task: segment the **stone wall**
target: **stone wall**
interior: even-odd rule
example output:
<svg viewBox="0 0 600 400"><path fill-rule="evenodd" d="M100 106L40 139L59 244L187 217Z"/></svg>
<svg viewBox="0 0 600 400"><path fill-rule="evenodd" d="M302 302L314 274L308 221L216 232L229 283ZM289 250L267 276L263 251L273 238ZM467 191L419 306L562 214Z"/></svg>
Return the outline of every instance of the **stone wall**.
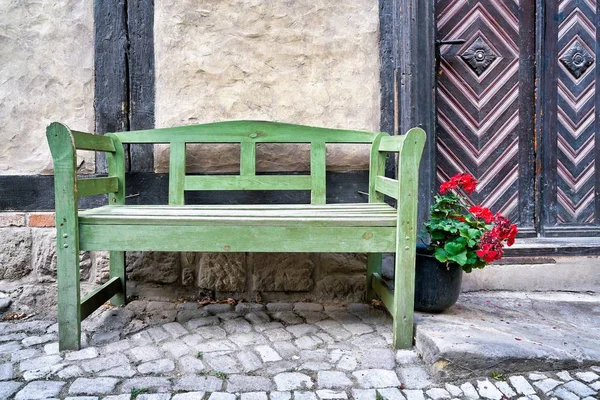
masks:
<svg viewBox="0 0 600 400"><path fill-rule="evenodd" d="M51 121L59 121L67 124L74 129L93 132L94 126L94 84L93 1L66 0L60 2L0 1L0 50L3 60L0 64L0 143L0 174L20 175L46 173L52 170L51 158L45 137L45 128ZM94 154L88 153L80 156L79 165L82 172L94 171Z"/></svg>
<svg viewBox="0 0 600 400"><path fill-rule="evenodd" d="M238 119L259 119L337 128L377 131L379 127L380 100L379 87L378 2L374 0L361 0L349 2L298 1L288 2L246 0L228 1L215 0L202 2L201 7L194 1L161 0L155 3L156 119L156 127L164 127ZM188 172L235 172L239 167L239 150L233 146L211 145L192 148L188 153ZM308 166L308 151L292 151L286 146L264 146L257 151L257 170L306 170ZM328 163L331 169L346 170L368 169L368 150L364 147L347 148L343 152L331 145L328 149ZM159 173L168 171L168 146L158 146L155 152L155 168Z"/></svg>

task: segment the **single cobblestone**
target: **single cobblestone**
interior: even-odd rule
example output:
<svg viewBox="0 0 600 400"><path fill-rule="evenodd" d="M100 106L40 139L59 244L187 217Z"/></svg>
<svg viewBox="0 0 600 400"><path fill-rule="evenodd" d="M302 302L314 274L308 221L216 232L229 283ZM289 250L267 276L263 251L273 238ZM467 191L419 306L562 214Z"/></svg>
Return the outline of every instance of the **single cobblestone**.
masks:
<svg viewBox="0 0 600 400"><path fill-rule="evenodd" d="M130 365L123 365L103 371L99 372L98 375L108 377L127 378L131 378L136 375L136 370Z"/></svg>
<svg viewBox="0 0 600 400"><path fill-rule="evenodd" d="M445 383L445 389L454 397L458 397L462 396L463 392L462 391L458 386L451 384L447 383L446 385Z"/></svg>
<svg viewBox="0 0 600 400"><path fill-rule="evenodd" d="M109 356L92 359L81 362L80 366L87 372L94 373L105 370L110 369L117 367L121 367L129 364L128 358L123 354L115 354Z"/></svg>
<svg viewBox="0 0 600 400"><path fill-rule="evenodd" d="M467 398L472 399L478 399L479 395L477 391L473 385L469 382L464 382L459 388L463 391L463 395Z"/></svg>
<svg viewBox="0 0 600 400"><path fill-rule="evenodd" d="M278 361L282 360L281 356L272 348L268 346L258 346L254 348L257 351L263 362L271 362Z"/></svg>
<svg viewBox="0 0 600 400"><path fill-rule="evenodd" d="M292 396L291 392L285 391L271 391L269 394L270 400L291 400L291 396Z"/></svg>
<svg viewBox="0 0 600 400"><path fill-rule="evenodd" d="M405 398L402 394L400 390L397 388L387 388L383 389L377 389L378 394L384 399L389 400L405 400Z"/></svg>
<svg viewBox="0 0 600 400"><path fill-rule="evenodd" d="M227 392L253 392L268 391L272 389L272 383L270 379L264 377L256 376L234 375L230 375L227 380Z"/></svg>
<svg viewBox="0 0 600 400"><path fill-rule="evenodd" d="M13 379L13 375L14 365L11 363L2 363L4 364L0 364L0 381L5 381Z"/></svg>
<svg viewBox="0 0 600 400"><path fill-rule="evenodd" d="M353 389L352 392L352 397L356 400L376 400L377 395L377 391L374 389Z"/></svg>
<svg viewBox="0 0 600 400"><path fill-rule="evenodd" d="M296 391L295 393L294 391L294 400L317 400L317 397L315 392Z"/></svg>
<svg viewBox="0 0 600 400"><path fill-rule="evenodd" d="M331 400L342 399L344 400L348 399L346 392L342 391L336 391L327 389L323 389L321 390L317 390L316 393L319 399L326 400Z"/></svg>
<svg viewBox="0 0 600 400"><path fill-rule="evenodd" d="M247 393L242 393L240 397L241 400L268 400L267 393L263 392L249 392Z"/></svg>
<svg viewBox="0 0 600 400"><path fill-rule="evenodd" d="M553 392L553 395L563 400L580 400L580 397L564 388L565 387L559 387L558 389Z"/></svg>
<svg viewBox="0 0 600 400"><path fill-rule="evenodd" d="M433 388L426 391L426 392L429 397L434 400L451 399L451 396L449 392L444 389L440 388Z"/></svg>
<svg viewBox="0 0 600 400"><path fill-rule="evenodd" d="M509 379L510 383L515 389L518 393L526 396L529 395L535 395L536 393L534 389L527 381L523 376L510 376Z"/></svg>
<svg viewBox="0 0 600 400"><path fill-rule="evenodd" d="M57 372L57 374L56 374L58 378L67 380L67 379L79 377L84 375L83 371L79 366L75 365L71 365Z"/></svg>
<svg viewBox="0 0 600 400"><path fill-rule="evenodd" d="M572 392L582 397L594 395L595 391L583 383L575 380L563 384L565 385L562 386L571 392Z"/></svg>
<svg viewBox="0 0 600 400"><path fill-rule="evenodd" d="M480 396L486 399L499 400L504 397L503 393L496 388L490 381L486 379L487 380L477 380L477 389Z"/></svg>
<svg viewBox="0 0 600 400"><path fill-rule="evenodd" d="M217 377L211 376L204 376L186 375L181 378L175 383L174 390L177 391L204 391L208 392L219 391L223 388L223 381Z"/></svg>
<svg viewBox="0 0 600 400"><path fill-rule="evenodd" d="M433 383L428 373L423 367L417 366L410 367L402 367L397 370L398 375L400 379L404 385L407 389L423 389L428 387L432 385Z"/></svg>
<svg viewBox="0 0 600 400"><path fill-rule="evenodd" d="M205 393L203 392L186 392L188 393L183 393L175 394L172 398L171 400L200 400L204 397ZM131 399L126 399L129 400Z"/></svg>
<svg viewBox="0 0 600 400"><path fill-rule="evenodd" d="M313 385L312 379L307 375L300 373L294 372L289 373L282 373L275 375L274 380L278 391L297 390L302 390L311 389Z"/></svg>
<svg viewBox="0 0 600 400"><path fill-rule="evenodd" d="M545 394L549 392L562 383L562 382L549 378L539 381L533 383L533 385L539 388Z"/></svg>
<svg viewBox="0 0 600 400"><path fill-rule="evenodd" d="M579 372L575 374L579 379L585 382L589 383L597 380L600 379L599 375L591 371L588 371L584 372Z"/></svg>
<svg viewBox="0 0 600 400"><path fill-rule="evenodd" d="M15 395L15 400L25 400L44 399L49 398L58 397L60 392L65 384L65 382L43 380L45 381L34 381L29 383Z"/></svg>
<svg viewBox="0 0 600 400"><path fill-rule="evenodd" d="M212 393L211 393L208 400L235 400L236 398L235 394L220 392L214 392Z"/></svg>
<svg viewBox="0 0 600 400"><path fill-rule="evenodd" d="M77 351L69 352L65 354L65 360L70 361L75 361L94 358L98 356L98 352L96 348L94 347L90 347Z"/></svg>
<svg viewBox="0 0 600 400"><path fill-rule="evenodd" d="M138 371L142 374L156 374L167 373L175 369L174 362L169 359L163 359L154 361L144 363L138 366Z"/></svg>
<svg viewBox="0 0 600 400"><path fill-rule="evenodd" d="M424 394L422 390L403 390L403 393L407 400L424 400L425 398Z"/></svg>
<svg viewBox="0 0 600 400"><path fill-rule="evenodd" d="M37 370L50 367L55 365L62 361L62 357L58 355L49 355L25 360L20 363L19 367L21 371Z"/></svg>
<svg viewBox="0 0 600 400"><path fill-rule="evenodd" d="M131 393L131 389L147 389L151 392L169 392L171 389L171 382L167 378L159 377L142 377L140 378L135 378L129 379L123 382L121 386L121 393Z"/></svg>
<svg viewBox="0 0 600 400"><path fill-rule="evenodd" d="M23 385L21 384L23 383L14 381L2 382L0 380L0 399L7 399L11 396L16 393L18 389Z"/></svg>
<svg viewBox="0 0 600 400"><path fill-rule="evenodd" d="M568 371L562 371L558 373L557 372L557 377L563 381L569 381L573 379L569 373Z"/></svg>
<svg viewBox="0 0 600 400"><path fill-rule="evenodd" d="M363 354L362 358L360 362L360 368L363 369L377 368L386 369L393 369L396 365L395 356L394 352L390 349L380 348L371 348Z"/></svg>
<svg viewBox="0 0 600 400"><path fill-rule="evenodd" d="M348 388L352 386L352 381L347 377L345 373L337 371L319 371L317 375L317 387L325 389L339 389Z"/></svg>
<svg viewBox="0 0 600 400"><path fill-rule="evenodd" d="M367 370L360 370L352 373L361 388L369 389L370 388L377 388L396 387L400 385L397 375L392 371L381 369L371 369Z"/></svg>
<svg viewBox="0 0 600 400"><path fill-rule="evenodd" d="M77 378L71 385L69 388L69 394L76 395L104 395L109 394L113 391L119 380L115 378Z"/></svg>

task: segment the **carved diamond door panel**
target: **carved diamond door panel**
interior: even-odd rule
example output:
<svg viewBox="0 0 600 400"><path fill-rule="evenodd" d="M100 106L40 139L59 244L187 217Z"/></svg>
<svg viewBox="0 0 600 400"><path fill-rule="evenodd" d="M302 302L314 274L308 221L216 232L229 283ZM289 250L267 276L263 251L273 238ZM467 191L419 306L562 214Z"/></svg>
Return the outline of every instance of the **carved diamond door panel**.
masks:
<svg viewBox="0 0 600 400"><path fill-rule="evenodd" d="M436 5L438 40L466 40L462 45L440 45L437 97L438 122L436 158L438 182L458 172L469 172L479 180L479 187L470 200L500 212L519 223L522 231L533 230L534 214L533 110L534 102L534 7L533 0L462 0L437 0Z"/></svg>
<svg viewBox="0 0 600 400"><path fill-rule="evenodd" d="M546 16L546 25L541 83L543 106L542 130L541 134L544 165L542 179L544 231L548 234L584 233L599 221L599 173L596 167L599 155L599 125L598 88L597 45L598 7L595 0L559 0L547 5Z"/></svg>

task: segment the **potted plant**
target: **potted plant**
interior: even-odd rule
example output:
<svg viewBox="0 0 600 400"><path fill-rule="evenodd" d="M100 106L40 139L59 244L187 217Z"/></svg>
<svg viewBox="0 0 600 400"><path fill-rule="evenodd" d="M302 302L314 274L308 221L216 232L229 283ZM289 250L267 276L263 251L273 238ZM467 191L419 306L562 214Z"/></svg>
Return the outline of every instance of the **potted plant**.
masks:
<svg viewBox="0 0 600 400"><path fill-rule="evenodd" d="M475 191L477 182L471 174L459 173L440 185L439 195L434 196L434 203L431 208L429 220L424 224L430 239L429 246L418 246L415 285L415 309L420 311L441 312L455 303L459 295L463 271L470 272L502 258L504 246L511 246L514 242L517 231L517 227L499 213L493 213L487 208L480 205L469 205L465 194L471 194Z"/></svg>

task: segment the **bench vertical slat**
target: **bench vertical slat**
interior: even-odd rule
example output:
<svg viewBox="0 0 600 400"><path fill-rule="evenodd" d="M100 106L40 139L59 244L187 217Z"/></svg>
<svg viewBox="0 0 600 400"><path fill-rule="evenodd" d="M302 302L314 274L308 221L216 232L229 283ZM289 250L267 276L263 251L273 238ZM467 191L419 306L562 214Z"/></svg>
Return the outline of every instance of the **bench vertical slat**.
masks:
<svg viewBox="0 0 600 400"><path fill-rule="evenodd" d="M184 193L185 171L186 162L185 157L185 142L171 142L170 145L169 179L169 205L184 205Z"/></svg>
<svg viewBox="0 0 600 400"><path fill-rule="evenodd" d="M376 181L377 177L385 174L386 153L381 153L378 149L382 138L388 134L380 133L375 138L371 147L369 175L369 203L384 203L384 198L383 194L375 190ZM373 285L374 275L377 274L381 275L382 271L382 253L369 253L367 256L367 272L366 276L367 298L369 302L377 298L377 291L375 286Z"/></svg>
<svg viewBox="0 0 600 400"><path fill-rule="evenodd" d="M109 204L118 205L125 205L125 162L124 147L120 140L113 134L104 135L112 140L116 151L107 155L107 162L109 175L118 178L117 192L113 193L109 193ZM109 272L111 278L119 278L118 285L118 291L110 300L112 305L118 306L126 304L126 275L125 252L121 251L109 251Z"/></svg>
<svg viewBox="0 0 600 400"><path fill-rule="evenodd" d="M311 158L311 204L326 204L326 149L325 142L319 141L317 142L312 142L310 150Z"/></svg>
<svg viewBox="0 0 600 400"><path fill-rule="evenodd" d="M81 323L80 298L79 242L78 233L78 212L76 192L76 157L74 141L69 130L64 124L52 123L47 127L47 137L54 164L55 202L55 210L57 234L56 252L57 257L58 312L59 334L59 350L78 350L80 346Z"/></svg>
<svg viewBox="0 0 600 400"><path fill-rule="evenodd" d="M369 203L380 203L384 202L384 194L376 190L377 177L385 175L385 166L387 155L387 153L379 151L380 144L384 137L389 136L385 133L380 133L375 138L371 147L369 175Z"/></svg>
<svg viewBox="0 0 600 400"><path fill-rule="evenodd" d="M399 187L395 271L394 296L394 308L390 311L393 316L393 343L396 348L411 348L413 340L414 284L415 274L415 260L417 227L418 177L419 164L425 141L425 132L419 128L413 128L407 132L401 147L398 168L398 175Z"/></svg>
<svg viewBox="0 0 600 400"><path fill-rule="evenodd" d="M256 144L253 142L246 142L241 142L240 157L240 175L245 176L251 176L255 175L256 169Z"/></svg>

